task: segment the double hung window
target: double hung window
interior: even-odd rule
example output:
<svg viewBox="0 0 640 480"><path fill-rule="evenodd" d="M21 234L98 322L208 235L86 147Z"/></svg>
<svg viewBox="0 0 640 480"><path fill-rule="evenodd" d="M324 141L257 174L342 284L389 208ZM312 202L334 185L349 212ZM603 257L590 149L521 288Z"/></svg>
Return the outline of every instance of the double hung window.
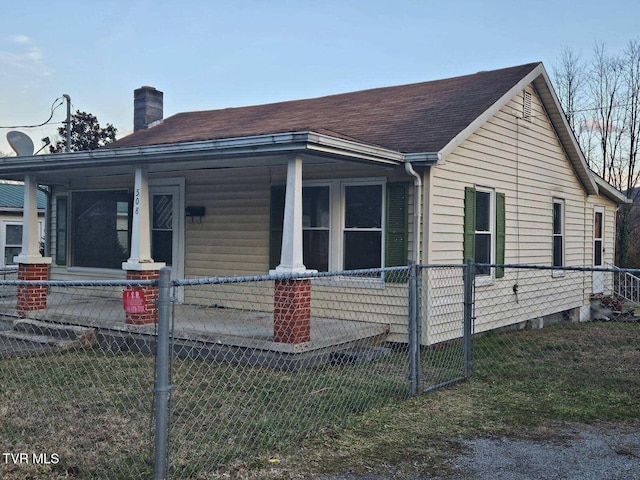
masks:
<svg viewBox="0 0 640 480"><path fill-rule="evenodd" d="M373 268L380 268L382 264L382 232L383 192L381 183L376 185L344 185L343 258L344 269L349 270Z"/></svg>
<svg viewBox="0 0 640 480"><path fill-rule="evenodd" d="M305 266L309 269L321 271L327 271L329 266L330 200L329 196L330 192L329 186L310 186L303 189L303 255Z"/></svg>
<svg viewBox="0 0 640 480"><path fill-rule="evenodd" d="M380 180L331 180L323 183L312 183L304 185L302 194L303 200L303 262L306 268L321 271L332 271L377 268L388 266L407 265L407 231L408 189L405 183L386 183ZM281 248L285 190L284 186L273 186L271 197L271 238L270 269L279 265Z"/></svg>
<svg viewBox="0 0 640 480"><path fill-rule="evenodd" d="M17 264L14 261L14 257L20 255L22 248L22 241L23 225L16 223L4 223L4 266L13 266Z"/></svg>
<svg viewBox="0 0 640 480"><path fill-rule="evenodd" d="M501 278L504 274L504 267L493 268L488 266L494 264L503 265L505 257L505 195L488 188L478 187L466 187L465 192L464 233L463 255L465 260L471 258L478 264L484 264L476 266L476 277L487 278Z"/></svg>
<svg viewBox="0 0 640 480"><path fill-rule="evenodd" d="M564 266L564 202L559 199L554 199L553 204L552 237L553 235L552 246L552 265L555 267L559 267Z"/></svg>

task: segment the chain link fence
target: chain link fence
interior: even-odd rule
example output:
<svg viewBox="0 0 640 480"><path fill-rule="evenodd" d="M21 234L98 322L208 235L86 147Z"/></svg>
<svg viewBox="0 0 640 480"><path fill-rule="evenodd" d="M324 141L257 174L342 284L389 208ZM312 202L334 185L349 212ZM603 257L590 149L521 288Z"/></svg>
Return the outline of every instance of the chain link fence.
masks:
<svg viewBox="0 0 640 480"><path fill-rule="evenodd" d="M155 357L149 353L155 351L154 327L131 327L125 324L121 290L134 286L124 282L116 283L91 282L87 284L46 282L47 291L47 309L17 314L15 295L0 298L0 428L0 478L23 479L48 478L152 478L153 424L152 408ZM0 286L15 289L28 283L14 281Z"/></svg>
<svg viewBox="0 0 640 480"><path fill-rule="evenodd" d="M639 272L614 269L560 269L512 266L504 268L504 277L494 281L488 278L475 277L474 306L473 375L489 384L509 385L510 389L530 401L531 412L542 418L552 414L570 420L574 418L624 418L625 413L637 408L637 400L640 396L640 305L628 286L632 279L638 279ZM589 411L567 408L572 403L589 406ZM559 413L558 408L567 409Z"/></svg>
<svg viewBox="0 0 640 480"><path fill-rule="evenodd" d="M624 408L640 396L640 326L630 284L639 272L610 269L561 269L463 264L459 265L415 266L286 277L264 276L190 279L171 282L163 271L161 281L119 282L39 282L47 288L47 308L18 315L14 295L0 296L0 450L0 477L5 478L211 478L269 463L299 444L327 435L368 410L474 377L490 382L502 380L530 396L540 415L554 407L554 395L585 395L576 385L588 383L596 408ZM127 323L122 290L159 288L158 323ZM607 405L597 393L603 389L619 391L617 405ZM3 280L0 287L15 290L28 282ZM552 371L557 382L542 381Z"/></svg>
<svg viewBox="0 0 640 480"><path fill-rule="evenodd" d="M190 478L246 468L253 463L265 464L306 439L325 435L357 414L407 396L407 268L318 275L303 279L276 280L272 277L217 278L182 281L176 284L176 295L184 295L184 303L175 311L173 328L172 411L170 423L169 478ZM279 281L289 288L298 283L309 282L309 304L307 314L294 313L300 318L285 318L280 328L294 330L290 336L278 330ZM307 322L308 334L298 321Z"/></svg>

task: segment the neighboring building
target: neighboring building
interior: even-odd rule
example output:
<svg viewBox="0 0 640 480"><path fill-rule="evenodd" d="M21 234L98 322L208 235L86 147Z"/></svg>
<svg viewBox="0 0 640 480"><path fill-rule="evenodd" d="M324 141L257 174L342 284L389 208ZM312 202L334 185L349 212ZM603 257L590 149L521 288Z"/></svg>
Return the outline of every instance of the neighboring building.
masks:
<svg viewBox="0 0 640 480"><path fill-rule="evenodd" d="M162 93L148 86L135 93L135 133L97 151L5 159L0 166L0 178L25 179L33 191L36 182L51 186L50 261L50 276L55 279L140 277L144 272L156 272L163 263L172 266L175 277L264 274L273 268L282 273L311 269L335 271L407 264L408 259L427 264L460 264L469 256L482 263L588 266L614 262L615 210L625 197L592 174L567 123L542 63L535 63L449 79L266 105L182 113L162 120ZM513 297L514 271L492 268L478 271L477 289L494 298L493 308L510 313L500 320L475 325L478 332L522 320L523 315L539 316L579 308L585 318L590 295L609 288L596 273L580 292L573 289L561 304L542 303L538 311L512 315L518 299ZM423 342L431 343L453 338L459 317L456 307L442 315L433 309L447 304L452 287L429 286L429 303L422 308L432 327L423 329ZM402 340L406 317L390 317L382 309L367 314L367 319L391 324L392 338ZM314 302L326 295L338 298L341 287L314 284ZM372 280L372 288L403 293L406 287L379 278ZM357 299L345 297L345 313L372 290L363 289ZM22 262L38 264L36 252L24 252ZM558 279L550 274L540 281L552 286ZM333 309L325 314L340 317L342 313Z"/></svg>
<svg viewBox="0 0 640 480"><path fill-rule="evenodd" d="M19 182L0 182L0 249L2 252L0 259L0 268L13 267L18 267L13 258L21 253L22 246L23 217L24 185ZM37 194L38 228L39 241L44 247L44 231L46 196L44 192L39 190Z"/></svg>

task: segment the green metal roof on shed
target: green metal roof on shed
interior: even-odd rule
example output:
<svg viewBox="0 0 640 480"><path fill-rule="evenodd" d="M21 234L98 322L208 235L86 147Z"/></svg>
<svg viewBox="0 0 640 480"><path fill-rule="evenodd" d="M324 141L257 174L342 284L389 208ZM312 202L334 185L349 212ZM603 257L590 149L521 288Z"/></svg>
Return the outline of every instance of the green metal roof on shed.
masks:
<svg viewBox="0 0 640 480"><path fill-rule="evenodd" d="M8 209L6 208L14 209L18 208L19 209L23 208L24 202L24 184L8 183L0 183L0 209ZM44 209L46 204L46 195L43 191L37 190L37 205L38 209Z"/></svg>

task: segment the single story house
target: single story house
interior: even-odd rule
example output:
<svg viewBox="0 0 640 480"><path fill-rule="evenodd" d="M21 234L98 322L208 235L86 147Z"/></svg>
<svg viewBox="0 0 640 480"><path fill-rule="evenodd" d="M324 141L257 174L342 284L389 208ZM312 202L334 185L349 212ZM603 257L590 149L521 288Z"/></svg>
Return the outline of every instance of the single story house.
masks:
<svg viewBox="0 0 640 480"><path fill-rule="evenodd" d="M33 228L29 230L17 261L26 271L55 279L152 277L162 265L170 265L176 277L301 273L307 270L334 271L404 265L410 260L425 264L461 264L469 256L480 263L561 266L598 266L614 262L615 212L625 197L591 172L562 111L545 68L538 62L459 77L264 105L182 113L163 119L163 93L149 86L134 91L134 133L100 150L0 159L0 178L25 181L27 204L40 184L49 186L49 257L40 256ZM433 343L456 337L462 305L444 309L454 285L438 287L435 281L423 303L423 343ZM514 271L486 267L477 271L476 288L483 298L493 298L492 311L513 312L518 298L513 299ZM600 275L596 274L559 304L541 303L539 310L525 315L541 316L573 309L588 317L589 296L607 289ZM376 289L405 296L407 287L381 278L359 294L343 297L344 316ZM407 316L389 314L374 304L367 319L390 324L392 339L403 340ZM322 314L324 298L340 299L341 286L314 285L310 307ZM480 320L481 301L476 306L476 331L488 330L519 320L519 314ZM549 272L541 282L551 286L558 278ZM343 313L333 305L325 314L340 318ZM38 309L43 305L21 305L23 309ZM26 213L32 223L35 209Z"/></svg>

